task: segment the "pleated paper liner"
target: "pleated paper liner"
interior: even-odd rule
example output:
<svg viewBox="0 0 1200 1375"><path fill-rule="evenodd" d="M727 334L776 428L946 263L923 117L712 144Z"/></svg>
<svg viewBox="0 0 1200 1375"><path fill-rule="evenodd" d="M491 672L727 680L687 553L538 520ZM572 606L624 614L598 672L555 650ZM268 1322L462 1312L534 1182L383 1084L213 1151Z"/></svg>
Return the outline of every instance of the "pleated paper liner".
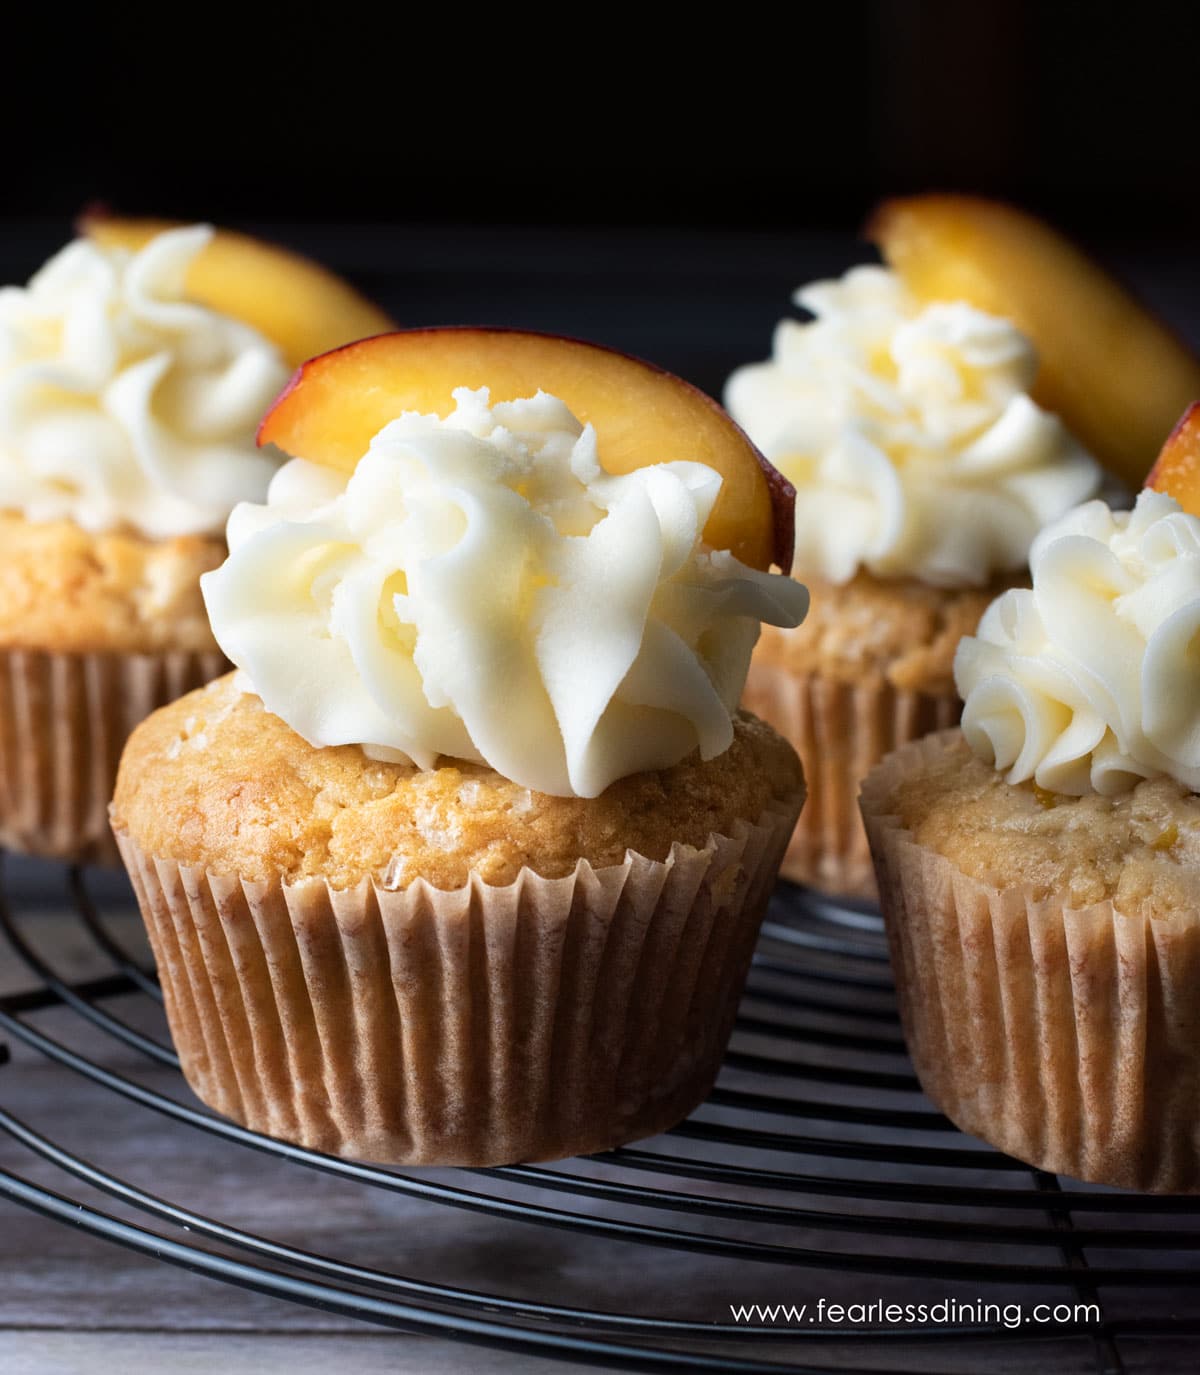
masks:
<svg viewBox="0 0 1200 1375"><path fill-rule="evenodd" d="M962 704L956 693L932 694L898 690L888 685L857 685L803 673L755 657L740 704L770 724L793 745L802 760L809 795L781 867L782 876L835 895L874 901L877 895L874 871L857 798L862 780L878 761L898 746L958 722Z"/></svg>
<svg viewBox="0 0 1200 1375"><path fill-rule="evenodd" d="M0 844L18 851L73 862L118 865L120 860L107 817L122 748L132 729L152 711L220 675L229 667L222 654L181 651L152 654L51 652L11 649L0 650Z"/></svg>
<svg viewBox="0 0 1200 1375"><path fill-rule="evenodd" d="M948 859L917 843L888 809L897 784L958 735L950 731L908 746L881 764L864 784L862 806L876 862L902 1020L912 1060L925 1092L958 1127L1039 1168L1092 1182L1159 1192L1197 1192L1200 1184L1200 912L1166 921L1124 914L1107 901L1075 910L1055 896L1038 901L1020 884L995 889L961 872Z"/></svg>
<svg viewBox="0 0 1200 1375"><path fill-rule="evenodd" d="M797 795L697 849L677 844L661 863L630 852L623 864L596 870L583 861L569 878L544 879L526 867L511 885L491 888L475 878L457 891L438 891L420 880L399 892L369 882L341 891L313 879L290 885L223 876L149 855L125 832L118 836L156 956L170 1025L187 1080L203 1102L253 1129L326 1152L402 1165L484 1165L550 1159L603 1150L662 1131L687 1115L708 1094L720 1066L764 911L803 795Z"/></svg>

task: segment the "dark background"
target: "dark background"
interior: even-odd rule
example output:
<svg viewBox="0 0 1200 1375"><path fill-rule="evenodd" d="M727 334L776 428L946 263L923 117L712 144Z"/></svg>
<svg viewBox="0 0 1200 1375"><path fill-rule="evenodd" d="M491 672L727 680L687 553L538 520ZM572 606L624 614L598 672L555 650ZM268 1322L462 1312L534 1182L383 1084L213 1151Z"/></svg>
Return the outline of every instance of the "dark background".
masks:
<svg viewBox="0 0 1200 1375"><path fill-rule="evenodd" d="M770 330L797 284L870 255L854 236L871 204L888 193L953 187L1012 198L1059 222L1119 270L1195 343L1200 344L1200 85L1195 74L1200 22L1185 5L1037 3L1032 0L855 0L768 8L506 11L356 8L323 4L299 9L22 10L8 15L0 92L5 199L0 219L0 280L22 280L69 236L72 215L96 199L123 211L229 223L281 239L350 276L405 323L500 323L571 332L646 354L716 392L732 365L768 351Z"/></svg>
<svg viewBox="0 0 1200 1375"><path fill-rule="evenodd" d="M301 10L129 9L10 13L1 94L9 217L69 216L88 198L107 198L123 209L242 220L854 228L865 207L884 192L946 186L1009 195L1099 235L1196 232L1198 115L1195 6L1159 4L1036 3L1032 0L851 0L778 9L646 10L559 9L546 19L507 9L488 22L462 11L370 10L319 2Z"/></svg>

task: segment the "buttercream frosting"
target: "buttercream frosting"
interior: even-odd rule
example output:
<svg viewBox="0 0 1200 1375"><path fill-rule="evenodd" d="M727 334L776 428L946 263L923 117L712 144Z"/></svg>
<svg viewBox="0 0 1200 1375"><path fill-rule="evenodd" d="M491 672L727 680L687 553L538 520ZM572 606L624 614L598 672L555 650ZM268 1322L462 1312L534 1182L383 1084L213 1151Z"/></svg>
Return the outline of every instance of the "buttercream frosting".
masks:
<svg viewBox="0 0 1200 1375"><path fill-rule="evenodd" d="M1200 789L1200 522L1167 494L1143 490L1132 512L1113 511L1100 500L1086 503L1040 533L1031 550L1032 589L1008 590L986 611L976 636L962 640L955 663L956 684L964 699L963 730L970 747L1016 784L1031 779L1049 791L1080 796L1090 790L1115 796L1147 778L1168 774L1193 791Z"/></svg>
<svg viewBox="0 0 1200 1375"><path fill-rule="evenodd" d="M807 609L807 590L789 578L760 572L703 543L702 532L720 487L720 475L698 462L661 463L619 477L603 471L595 430L580 423L562 401L545 394L491 406L487 389L455 391L455 409L447 418L408 412L381 429L351 476L296 458L275 475L265 505L239 504L228 522L228 561L202 582L217 641L269 708L313 745L359 744L372 756L434 767L440 755L483 762L514 782L544 793L592 797L626 774L671 766L696 748L707 759L725 751L760 620L795 626Z"/></svg>
<svg viewBox="0 0 1200 1375"><path fill-rule="evenodd" d="M256 423L289 376L278 348L249 326L186 299L187 267L212 236L211 228L202 225L162 232L136 254L78 239L59 252L23 287L0 288L0 507L37 522L69 519L93 532L126 528L155 539L197 534L218 535L237 501L263 499L278 457L255 449Z"/></svg>
<svg viewBox="0 0 1200 1375"><path fill-rule="evenodd" d="M936 585L975 586L1023 565L1037 530L1098 490L1101 470L1057 417L1040 408L1028 395L1038 367L1032 343L1012 324L959 302L920 304L889 269L863 265L837 280L816 282L797 291L794 300L814 317L806 322L784 319L776 328L772 359L736 370L726 386L727 409L797 489L795 567L797 573L845 584L862 568L881 577L908 576Z"/></svg>

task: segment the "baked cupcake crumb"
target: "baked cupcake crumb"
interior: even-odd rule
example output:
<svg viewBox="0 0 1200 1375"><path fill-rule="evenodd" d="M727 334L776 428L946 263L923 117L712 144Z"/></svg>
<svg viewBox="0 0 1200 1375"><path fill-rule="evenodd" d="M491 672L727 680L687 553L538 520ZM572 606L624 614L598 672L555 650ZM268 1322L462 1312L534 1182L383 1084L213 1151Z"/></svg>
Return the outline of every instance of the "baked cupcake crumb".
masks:
<svg viewBox="0 0 1200 1375"><path fill-rule="evenodd" d="M896 689L929 693L953 693L953 658L961 637L975 633L984 610L997 595L1010 586L1028 585L1025 577L1002 578L983 588L941 588L913 579L881 579L862 570L843 586L805 577L811 596L809 613L801 625L789 631L765 624L755 654L756 661L782 665L797 673L813 673L835 681L866 685L888 684Z"/></svg>
<svg viewBox="0 0 1200 1375"><path fill-rule="evenodd" d="M1150 779L1113 798L1094 793L1079 797L1049 793L1030 782L1012 786L991 765L975 757L959 732L943 736L944 748L926 751L921 765L892 786L889 798L876 800L876 808L894 814L918 844L936 851L961 871L994 888L1008 887L1018 875L1036 901L1057 894L1068 907L1078 908L1110 899L1120 912L1161 920L1194 913L1200 905L1200 799L1167 775Z"/></svg>
<svg viewBox="0 0 1200 1375"><path fill-rule="evenodd" d="M0 513L0 647L61 652L152 653L167 650L217 652L199 587L200 575L219 566L225 556L224 541L195 535L154 541L132 532L91 533L70 521L31 522L18 515Z"/></svg>
<svg viewBox="0 0 1200 1375"><path fill-rule="evenodd" d="M314 748L236 684L232 673L154 713L133 732L122 759L112 811L114 829L127 830L145 852L249 879L320 877L336 888L350 887L366 876L398 889L420 877L439 889L460 888L472 872L492 886L512 882L524 865L550 879L570 874L581 857L597 868L622 863L628 848L661 861L676 841L701 849L712 832L726 833L737 820L754 821L774 802L796 794L803 779L794 751L770 727L742 712L735 719L733 745L719 757L703 763L695 754L668 770L643 772L621 779L595 799L544 795L511 782L486 766L450 760L434 771L371 760L356 746Z"/></svg>

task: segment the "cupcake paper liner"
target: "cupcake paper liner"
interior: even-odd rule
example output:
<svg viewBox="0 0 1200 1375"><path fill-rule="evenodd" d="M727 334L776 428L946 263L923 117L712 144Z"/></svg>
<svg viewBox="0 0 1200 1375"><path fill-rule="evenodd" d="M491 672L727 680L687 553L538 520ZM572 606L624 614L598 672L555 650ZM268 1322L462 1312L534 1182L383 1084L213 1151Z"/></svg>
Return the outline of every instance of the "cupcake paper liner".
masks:
<svg viewBox="0 0 1200 1375"><path fill-rule="evenodd" d="M394 1164L487 1165L595 1152L664 1130L688 1114L709 1092L724 1053L758 930L802 796L796 796L698 849L677 844L661 863L630 851L622 865L595 869L582 860L569 878L545 879L525 867L512 884L492 888L474 876L460 889L445 892L420 881L394 892L368 880L343 891L311 878L291 885L222 875L148 854L125 832L118 836L156 956L170 1026L187 1080L203 1102L248 1127L322 1151Z"/></svg>
<svg viewBox="0 0 1200 1375"><path fill-rule="evenodd" d="M741 705L774 727L799 752L805 772L808 798L780 869L785 878L832 894L871 901L878 897L873 867L858 802L860 783L879 760L899 746L958 722L962 703L953 690L940 695L898 690L888 685L855 685L757 660L752 661Z"/></svg>
<svg viewBox="0 0 1200 1375"><path fill-rule="evenodd" d="M117 865L120 859L107 817L122 748L132 729L156 708L220 675L228 666L222 654L179 651L154 654L78 653L0 649L0 843L7 848L65 861Z"/></svg>
<svg viewBox="0 0 1200 1375"><path fill-rule="evenodd" d="M1093 1182L1157 1192L1200 1192L1200 950L1200 912L1165 921L1127 915L1107 901L1083 908L1068 908L1058 896L1036 901L1026 886L991 887L961 872L948 859L919 844L887 809L896 785L956 735L949 732L909 746L881 764L863 787L862 807L876 863L904 1030L916 1072L928 1096L958 1127L1039 1168Z"/></svg>

